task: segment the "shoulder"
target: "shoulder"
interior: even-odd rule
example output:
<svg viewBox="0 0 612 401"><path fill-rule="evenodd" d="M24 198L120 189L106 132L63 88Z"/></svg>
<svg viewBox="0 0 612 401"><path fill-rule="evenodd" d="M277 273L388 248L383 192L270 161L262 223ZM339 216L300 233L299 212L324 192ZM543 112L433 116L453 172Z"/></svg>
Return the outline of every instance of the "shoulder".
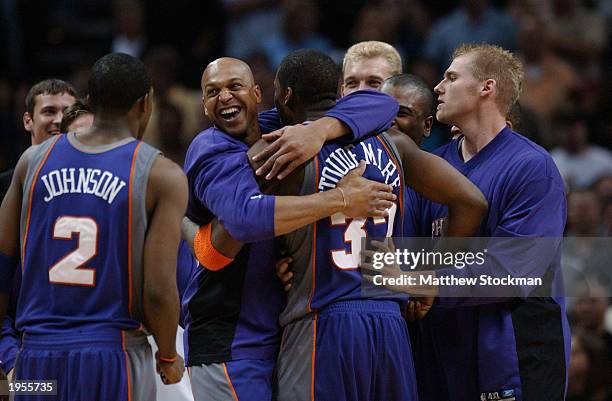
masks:
<svg viewBox="0 0 612 401"><path fill-rule="evenodd" d="M248 146L239 140L216 128L212 127L200 133L195 137L188 148L185 160L185 170L188 170L197 164L204 160L220 158L225 154L240 152L247 152Z"/></svg>
<svg viewBox="0 0 612 401"><path fill-rule="evenodd" d="M160 154L155 159L152 166L149 180L155 192L176 191L187 191L187 179L181 168L174 162Z"/></svg>
<svg viewBox="0 0 612 401"><path fill-rule="evenodd" d="M511 132L509 138L509 143L510 147L508 150L512 155L508 165L508 172L513 176L517 177L520 181L549 180L558 181L559 185L563 188L563 182L561 176L553 159L549 153L543 148L525 137L515 132Z"/></svg>

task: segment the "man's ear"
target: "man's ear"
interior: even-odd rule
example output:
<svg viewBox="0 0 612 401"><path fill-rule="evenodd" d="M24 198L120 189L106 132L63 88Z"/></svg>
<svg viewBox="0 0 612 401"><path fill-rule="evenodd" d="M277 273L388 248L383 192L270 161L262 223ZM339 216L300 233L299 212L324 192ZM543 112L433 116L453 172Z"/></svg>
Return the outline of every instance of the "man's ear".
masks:
<svg viewBox="0 0 612 401"><path fill-rule="evenodd" d="M30 112L25 112L23 116L23 121L24 129L28 132L32 132L33 130L33 121L31 115L28 113Z"/></svg>
<svg viewBox="0 0 612 401"><path fill-rule="evenodd" d="M294 99L293 91L292 87L287 87L283 96L283 102L285 105L289 105Z"/></svg>
<svg viewBox="0 0 612 401"><path fill-rule="evenodd" d="M340 97L344 97L345 86L343 82L340 86Z"/></svg>
<svg viewBox="0 0 612 401"><path fill-rule="evenodd" d="M483 84L481 91L481 96L487 96L492 94L496 89L496 81L493 79L487 79Z"/></svg>
<svg viewBox="0 0 612 401"><path fill-rule="evenodd" d="M262 100L261 88L260 87L257 83L253 86L253 90L255 95L256 100L256 104L260 104Z"/></svg>
<svg viewBox="0 0 612 401"><path fill-rule="evenodd" d="M426 117L423 122L424 126L424 135L425 137L429 137L433 124L433 116L428 116L430 117Z"/></svg>

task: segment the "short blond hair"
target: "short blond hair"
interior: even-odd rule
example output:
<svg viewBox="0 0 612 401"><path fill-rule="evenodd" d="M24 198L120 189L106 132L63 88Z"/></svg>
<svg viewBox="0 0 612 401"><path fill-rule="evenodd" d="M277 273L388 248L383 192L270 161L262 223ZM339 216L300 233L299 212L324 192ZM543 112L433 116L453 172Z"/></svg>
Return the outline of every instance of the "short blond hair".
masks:
<svg viewBox="0 0 612 401"><path fill-rule="evenodd" d="M354 62L360 60L381 57L387 61L392 71L391 76L397 75L402 73L402 61L399 52L391 45L387 43L379 41L364 41L353 45L348 49L343 60L343 66L342 71L344 75L348 61Z"/></svg>
<svg viewBox="0 0 612 401"><path fill-rule="evenodd" d="M523 66L521 61L509 51L498 46L487 44L462 44L453 52L453 59L467 55L473 56L471 67L472 73L476 79L483 81L489 79L496 80L497 90L496 102L502 114L507 115L520 96L524 74Z"/></svg>

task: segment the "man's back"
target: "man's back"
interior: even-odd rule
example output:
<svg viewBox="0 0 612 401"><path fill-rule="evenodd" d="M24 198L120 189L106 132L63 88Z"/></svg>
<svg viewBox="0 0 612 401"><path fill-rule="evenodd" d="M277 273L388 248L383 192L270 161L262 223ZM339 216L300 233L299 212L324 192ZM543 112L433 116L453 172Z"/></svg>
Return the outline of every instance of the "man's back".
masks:
<svg viewBox="0 0 612 401"><path fill-rule="evenodd" d="M21 249L23 265L23 278L17 314L17 326L27 334L49 334L62 333L75 328L81 333L104 330L115 332L138 328L142 319L141 301L143 273L143 244L147 224L146 201L146 187L151 166L159 152L145 144L129 138L95 150L79 143L72 134L55 137L40 146L31 159L25 181L21 223Z"/></svg>
<svg viewBox="0 0 612 401"><path fill-rule="evenodd" d="M379 135L347 147L341 147L336 142L324 146L320 153L305 168L305 174L300 195L323 191L333 188L344 175L359 165L360 160L366 160L367 167L363 177L391 185L398 200L389 211L389 217L364 218L352 219L338 213L286 236L285 240L288 253L294 260L293 268L294 274L293 287L288 296L288 305L281 317L282 326L310 312L318 310L336 301L365 299L369 298L390 299L406 298L396 294L375 292L371 289L362 289L363 282L359 268L362 238L381 238L393 236L401 236L403 216L403 176L397 154L387 135Z"/></svg>

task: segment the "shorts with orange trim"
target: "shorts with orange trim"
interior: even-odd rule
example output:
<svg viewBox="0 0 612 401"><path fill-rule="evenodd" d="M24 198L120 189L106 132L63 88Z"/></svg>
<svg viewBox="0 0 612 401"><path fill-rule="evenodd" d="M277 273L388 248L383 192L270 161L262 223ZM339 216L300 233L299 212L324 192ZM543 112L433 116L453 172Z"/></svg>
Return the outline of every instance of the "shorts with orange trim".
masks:
<svg viewBox="0 0 612 401"><path fill-rule="evenodd" d="M190 373L194 401L271 401L273 377L276 364L274 359L246 359L240 360L191 366Z"/></svg>
<svg viewBox="0 0 612 401"><path fill-rule="evenodd" d="M418 401L415 373L407 328L398 303L384 300L358 300L337 302L316 313L292 322L286 326L278 362L278 401Z"/></svg>
<svg viewBox="0 0 612 401"><path fill-rule="evenodd" d="M145 334L127 331L123 339L120 333L110 334L97 332L88 334L70 335L64 334L44 336L25 335L22 348L19 352L15 364L15 380L31 380L43 382L54 381L54 394L41 391L37 394L17 395L14 401L77 401L81 400L102 401L114 400L121 401L148 401L157 399L153 356Z"/></svg>

